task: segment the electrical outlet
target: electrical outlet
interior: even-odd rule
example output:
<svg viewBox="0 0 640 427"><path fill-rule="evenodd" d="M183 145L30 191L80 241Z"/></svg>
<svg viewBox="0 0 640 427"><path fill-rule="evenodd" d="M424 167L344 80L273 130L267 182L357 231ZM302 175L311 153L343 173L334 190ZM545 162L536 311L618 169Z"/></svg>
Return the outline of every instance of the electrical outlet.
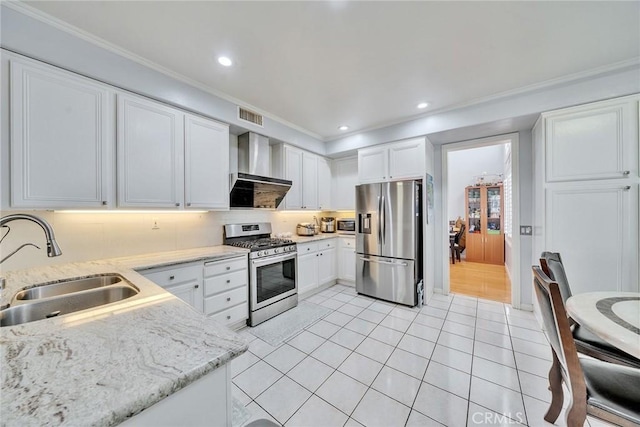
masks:
<svg viewBox="0 0 640 427"><path fill-rule="evenodd" d="M531 236L532 234L532 226L520 226L520 235Z"/></svg>
<svg viewBox="0 0 640 427"><path fill-rule="evenodd" d="M158 230L160 229L159 222L158 218L152 218L152 225L151 229L154 230Z"/></svg>

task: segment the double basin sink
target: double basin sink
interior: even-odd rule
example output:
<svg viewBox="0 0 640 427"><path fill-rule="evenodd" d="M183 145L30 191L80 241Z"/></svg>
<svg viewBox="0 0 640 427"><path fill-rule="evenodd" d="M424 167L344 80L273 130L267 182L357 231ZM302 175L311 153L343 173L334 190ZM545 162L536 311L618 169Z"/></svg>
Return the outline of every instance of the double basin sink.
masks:
<svg viewBox="0 0 640 427"><path fill-rule="evenodd" d="M10 307L0 310L0 326L11 326L55 317L79 311L97 307L117 302L133 297L139 293L139 289L133 285L121 276L116 274L104 274L91 277L78 279L72 279L60 282L44 284L18 291L11 300Z"/></svg>

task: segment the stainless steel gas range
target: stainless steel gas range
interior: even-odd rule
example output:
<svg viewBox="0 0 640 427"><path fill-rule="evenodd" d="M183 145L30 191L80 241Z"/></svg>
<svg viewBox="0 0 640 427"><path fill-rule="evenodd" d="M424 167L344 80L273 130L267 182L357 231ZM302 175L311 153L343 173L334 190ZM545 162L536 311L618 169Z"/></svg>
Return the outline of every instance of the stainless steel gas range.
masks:
<svg viewBox="0 0 640 427"><path fill-rule="evenodd" d="M297 257L296 244L291 240L271 237L271 223L254 223L252 224L228 224L224 226L224 244L249 249L249 306L250 310L248 324L254 326L296 306L298 302L297 269Z"/></svg>

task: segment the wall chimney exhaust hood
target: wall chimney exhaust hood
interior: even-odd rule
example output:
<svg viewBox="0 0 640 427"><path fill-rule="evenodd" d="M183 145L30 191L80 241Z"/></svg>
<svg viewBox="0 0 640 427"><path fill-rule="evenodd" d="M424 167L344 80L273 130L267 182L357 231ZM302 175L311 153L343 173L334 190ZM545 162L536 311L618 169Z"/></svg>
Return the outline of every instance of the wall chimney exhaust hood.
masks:
<svg viewBox="0 0 640 427"><path fill-rule="evenodd" d="M276 209L281 203L292 184L292 181L270 177L270 151L268 138L261 135L250 132L238 136L238 173L231 174L230 208L253 208Z"/></svg>

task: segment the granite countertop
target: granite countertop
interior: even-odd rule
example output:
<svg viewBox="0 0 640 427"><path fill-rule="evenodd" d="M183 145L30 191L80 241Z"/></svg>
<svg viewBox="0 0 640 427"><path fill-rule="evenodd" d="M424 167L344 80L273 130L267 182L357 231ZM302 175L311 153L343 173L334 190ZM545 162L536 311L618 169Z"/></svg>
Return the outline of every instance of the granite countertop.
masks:
<svg viewBox="0 0 640 427"><path fill-rule="evenodd" d="M1 304L7 304L18 289L39 284L106 273L119 274L140 290L139 294L121 302L41 321L0 328L0 346L2 369L0 407L1 425L115 425L147 408L246 351L248 345L240 336L205 316L135 271L148 268L192 261L230 258L246 254L247 250L220 246L87 262L48 266L5 273L6 287L2 292Z"/></svg>
<svg viewBox="0 0 640 427"><path fill-rule="evenodd" d="M355 238L355 235L344 234L334 233L321 233L311 236L305 236L293 235L291 238L294 242L299 243L304 243L328 239L343 237L351 238Z"/></svg>

